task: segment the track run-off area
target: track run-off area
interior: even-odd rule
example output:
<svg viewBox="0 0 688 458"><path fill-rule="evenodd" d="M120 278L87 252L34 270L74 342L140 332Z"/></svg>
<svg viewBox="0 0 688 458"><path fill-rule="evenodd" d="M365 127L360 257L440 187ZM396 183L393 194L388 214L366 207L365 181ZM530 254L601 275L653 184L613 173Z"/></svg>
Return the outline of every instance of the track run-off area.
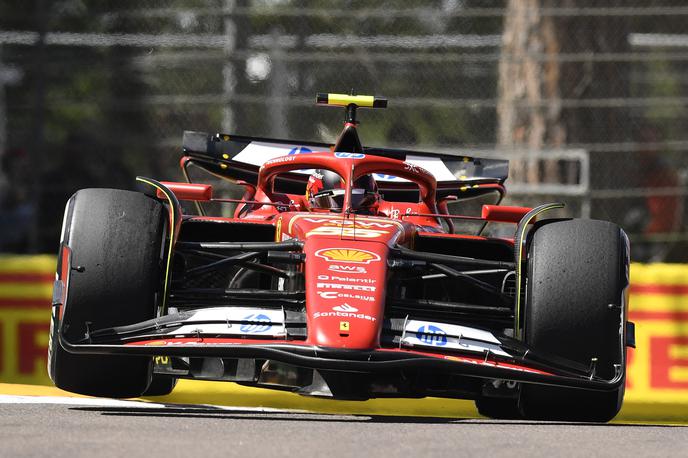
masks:
<svg viewBox="0 0 688 458"><path fill-rule="evenodd" d="M688 450L688 422L679 419L688 415L671 415L666 419L640 420L641 414L627 409L611 424L584 424L545 422L488 420L478 416L471 402L435 399L411 400L375 400L363 402L336 402L225 384L209 383L181 383L171 396L131 400L119 400L76 396L52 387L0 384L0 456L14 457L29 456L73 457L90 456L223 456L364 456L368 457L423 456L681 456Z"/></svg>
<svg viewBox="0 0 688 458"><path fill-rule="evenodd" d="M630 318L636 323L637 350L629 350L629 366L624 407L614 422L609 425L498 421L478 417L472 401L436 399L379 399L362 402L346 402L304 397L290 393L244 387L233 383L181 381L170 396L125 401L79 397L51 387L45 368L55 259L51 256L19 257L2 257L0 273L0 378L0 419L0 458L20 456L131 456L283 456L402 456L416 458L431 456L611 456L686 456L688 448L688 326L688 265L632 265L631 274Z"/></svg>

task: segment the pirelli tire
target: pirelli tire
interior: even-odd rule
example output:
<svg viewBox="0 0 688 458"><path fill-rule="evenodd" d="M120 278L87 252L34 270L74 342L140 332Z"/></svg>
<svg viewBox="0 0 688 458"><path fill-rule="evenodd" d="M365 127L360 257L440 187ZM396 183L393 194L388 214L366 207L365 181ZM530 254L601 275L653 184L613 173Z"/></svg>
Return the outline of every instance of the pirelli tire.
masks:
<svg viewBox="0 0 688 458"><path fill-rule="evenodd" d="M130 324L154 318L156 314L156 301L161 283L161 256L164 233L165 209L160 202L141 193L115 189L83 189L74 194L67 203L63 227L62 246L67 246L71 252L70 272L62 318L55 307L52 316L48 363L49 375L57 387L72 392L94 396L124 398L140 396L149 388L152 374L152 361L149 357L71 354L59 344L58 331L60 325L68 342L78 342L86 336L88 330ZM61 249L58 264L58 273L63 262L67 262Z"/></svg>
<svg viewBox="0 0 688 458"><path fill-rule="evenodd" d="M522 417L518 404L518 399L481 397L475 400L475 405L480 415L494 419L508 420L521 419Z"/></svg>
<svg viewBox="0 0 688 458"><path fill-rule="evenodd" d="M527 251L527 286L523 321L525 342L535 351L539 351L569 359L590 367L595 364L595 375L609 380L615 376L615 364L625 358L625 316L629 263L629 248L627 236L617 225L605 221L572 219L540 223L530 234ZM569 389L522 383L519 407L524 418L538 420L608 422L619 412L623 401L624 389L623 382L619 388L612 391ZM621 370L625 379L625 366Z"/></svg>
<svg viewBox="0 0 688 458"><path fill-rule="evenodd" d="M162 396L171 394L175 387L177 383L177 379L173 376L165 374L153 374L151 382L146 390L143 394L143 396Z"/></svg>

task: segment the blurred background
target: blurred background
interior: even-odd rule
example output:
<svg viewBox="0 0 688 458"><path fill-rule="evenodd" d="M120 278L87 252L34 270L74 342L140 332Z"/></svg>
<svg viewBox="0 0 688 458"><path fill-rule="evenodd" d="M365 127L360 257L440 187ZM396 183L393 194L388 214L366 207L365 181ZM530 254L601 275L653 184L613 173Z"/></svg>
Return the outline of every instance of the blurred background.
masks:
<svg viewBox="0 0 688 458"><path fill-rule="evenodd" d="M389 109L361 111L359 115L363 144L504 158L511 160L508 203L528 206L555 200L567 203L563 215L609 219L623 226L632 240L630 319L636 322L638 352L630 352L624 418L674 415L684 421L688 406L688 209L688 2L681 0L1 0L0 9L0 382L50 384L45 369L54 268L64 204L72 193L83 187L134 188L136 174L164 180L182 180L178 168L183 130L332 142L341 127L343 110L314 106L316 92L354 92L388 97Z"/></svg>
<svg viewBox="0 0 688 458"><path fill-rule="evenodd" d="M622 225L631 236L635 262L688 262L685 200L688 177L688 5L682 0L276 0L2 0L0 12L0 251L11 253L56 253L64 203L75 190L85 187L133 188L135 174L177 181L182 130L193 130L333 142L343 119L341 110L314 107L315 92L350 92L389 97L389 109L361 113L361 135L366 145L460 152L467 155L510 158L509 203L533 204L555 200L567 202L566 215L610 219Z"/></svg>

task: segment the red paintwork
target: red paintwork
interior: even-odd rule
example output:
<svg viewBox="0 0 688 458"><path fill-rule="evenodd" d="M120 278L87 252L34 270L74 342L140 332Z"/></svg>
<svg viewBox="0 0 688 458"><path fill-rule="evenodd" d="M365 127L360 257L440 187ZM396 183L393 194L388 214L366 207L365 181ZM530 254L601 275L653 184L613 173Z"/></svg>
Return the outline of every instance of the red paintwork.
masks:
<svg viewBox="0 0 688 458"><path fill-rule="evenodd" d="M489 221L496 222L518 223L532 208L528 207L507 206L489 205L483 205L482 210L482 218Z"/></svg>
<svg viewBox="0 0 688 458"><path fill-rule="evenodd" d="M166 187L174 193L178 200L208 201L212 199L212 186L205 184L186 183L180 182L160 182ZM157 198L164 199L166 195L159 190L157 190Z"/></svg>
<svg viewBox="0 0 688 458"><path fill-rule="evenodd" d="M305 214L284 214L282 225L282 236L305 240L304 252L306 256L305 271L308 339L307 343L320 346L356 349L371 349L379 346L379 338L383 319L387 269L386 262L389 246L396 244L406 244L411 240L415 228L390 219L353 215L347 218L343 215ZM341 322L348 322L348 332L340 332ZM332 265L338 270L331 270Z"/></svg>
<svg viewBox="0 0 688 458"><path fill-rule="evenodd" d="M383 321L388 272L387 259L390 248L398 245L412 248L417 235L435 237L485 239L481 237L446 234L442 228L435 198L437 184L434 176L422 168L396 159L361 154L344 157L341 153L315 152L307 154L283 156L266 162L260 169L256 187L247 187L245 195L247 210L243 211L240 218L190 217L186 221L247 222L275 225L275 241L294 239L303 241L306 261L303 265L306 295L306 315L308 334L304 345L361 350L379 349ZM275 176L298 170L328 168L337 173L349 184L365 174L380 173L401 177L416 183L420 191L420 202L415 203L379 201L377 215L334 213L326 211L309 211L303 195L277 193L272 189ZM343 208L347 208L352 196L348 185ZM247 343L247 339L240 339L235 343ZM251 343L260 342L250 338Z"/></svg>
<svg viewBox="0 0 688 458"><path fill-rule="evenodd" d="M332 170L341 176L347 183L351 183L361 176L372 173L380 173L393 175L410 180L418 184L421 194L421 199L428 207L428 212L436 212L435 193L437 184L434 176L421 167L398 160L382 157L368 155L362 158L342 158L336 157L336 153L313 153L307 154L284 156L267 161L260 169L258 177L258 190L270 198L272 194L272 182L276 175L300 169L321 168ZM345 208L349 205L351 193L347 193L344 203Z"/></svg>
<svg viewBox="0 0 688 458"><path fill-rule="evenodd" d="M63 290L61 300L61 304L58 309L58 316L61 321L63 316L65 306L68 287L69 283L69 279L71 264L71 248L65 244L62 245L60 256L61 269L58 275L59 275L58 279L63 282Z"/></svg>
<svg viewBox="0 0 688 458"><path fill-rule="evenodd" d="M429 210L423 202L419 203L397 202L389 202L382 200L378 208L379 213L397 220L402 220L413 223L420 226L424 226L433 227L441 229L441 225L438 219L439 213L437 217L424 215L434 215L428 212ZM413 214L415 217L405 217L409 214Z"/></svg>
<svg viewBox="0 0 688 458"><path fill-rule="evenodd" d="M455 239L464 239L477 240L484 241L489 239L483 236L470 235L462 234L442 234L443 237ZM417 235L420 236L437 236L437 233L431 232L418 232Z"/></svg>

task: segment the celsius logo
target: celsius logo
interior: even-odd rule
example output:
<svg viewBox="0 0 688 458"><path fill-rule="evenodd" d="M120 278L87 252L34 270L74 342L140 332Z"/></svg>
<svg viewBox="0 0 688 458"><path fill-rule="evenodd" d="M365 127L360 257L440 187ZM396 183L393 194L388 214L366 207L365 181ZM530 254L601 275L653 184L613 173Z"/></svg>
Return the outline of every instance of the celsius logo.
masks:
<svg viewBox="0 0 688 458"><path fill-rule="evenodd" d="M250 333L260 333L268 331L272 327L270 323L271 322L270 317L263 314L251 314L245 317L244 317L242 321L247 321L251 322L247 324L243 324L239 327L241 332Z"/></svg>
<svg viewBox="0 0 688 458"><path fill-rule="evenodd" d="M365 154L359 153L341 152L337 152L334 154L336 158L349 159L361 159L365 158Z"/></svg>
<svg viewBox="0 0 688 458"><path fill-rule="evenodd" d="M321 249L315 252L315 255L331 262L333 261L346 263L369 264L372 262L380 261L380 256L375 253L369 251L363 250L344 248L329 248L327 249Z"/></svg>
<svg viewBox="0 0 688 458"><path fill-rule="evenodd" d="M366 295L347 293L342 293L331 291L318 291L317 294L323 299L331 300L332 299L349 299L360 300L370 302L374 302L376 297Z"/></svg>
<svg viewBox="0 0 688 458"><path fill-rule="evenodd" d="M428 325L426 330L426 326L421 326L416 333L416 337L422 342L429 345L438 346L443 346L447 344L447 338L446 334L443 330L438 327L432 325Z"/></svg>
<svg viewBox="0 0 688 458"><path fill-rule="evenodd" d="M314 152L312 150L306 147L300 146L298 146L293 148L289 151L288 155L306 154Z"/></svg>
<svg viewBox="0 0 688 458"><path fill-rule="evenodd" d="M358 309L346 303L342 304L343 305L333 307L333 310L343 312L358 312Z"/></svg>

